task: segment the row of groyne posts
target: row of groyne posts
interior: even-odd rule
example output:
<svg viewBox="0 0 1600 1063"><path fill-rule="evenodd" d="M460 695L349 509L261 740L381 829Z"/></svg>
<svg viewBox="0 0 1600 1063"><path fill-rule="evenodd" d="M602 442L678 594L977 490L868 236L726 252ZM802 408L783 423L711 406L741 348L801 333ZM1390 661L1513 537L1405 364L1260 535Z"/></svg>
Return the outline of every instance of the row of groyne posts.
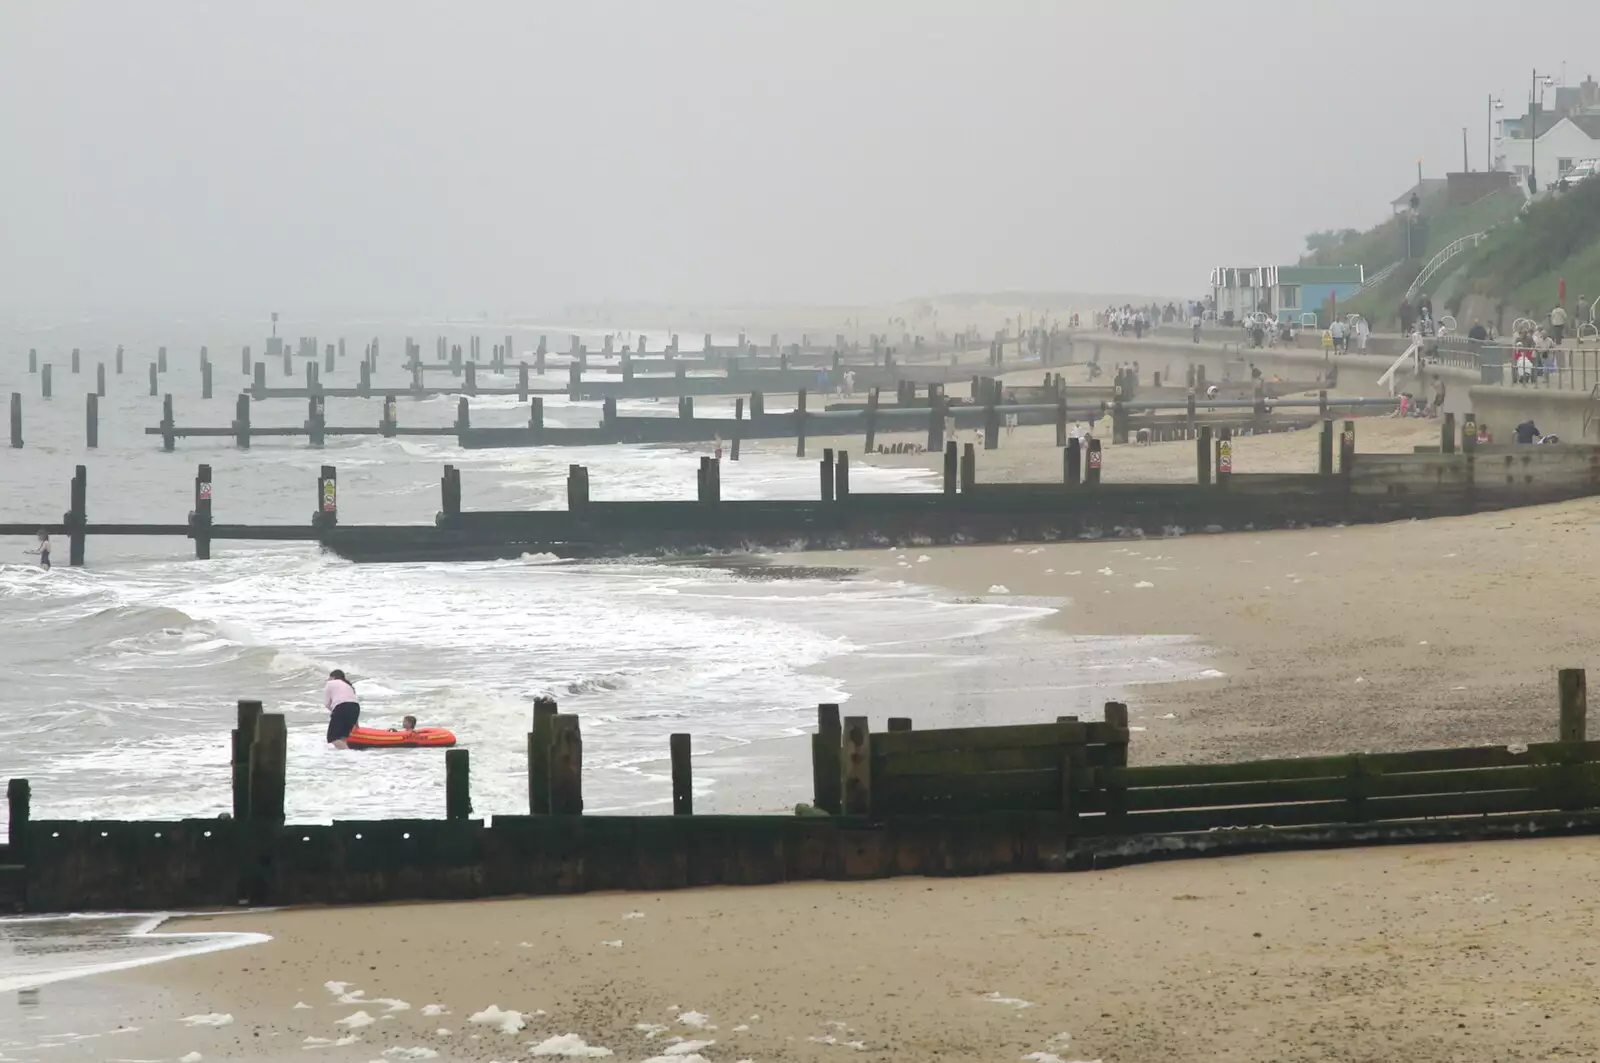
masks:
<svg viewBox="0 0 1600 1063"><path fill-rule="evenodd" d="M1119 371L1108 399L1075 406L1068 403L1075 389L1066 385L1064 373L1046 373L1041 387L1005 387L993 377L972 376L970 401L951 400L942 384L928 383L924 395L915 381L898 380L895 405L888 407L874 386L861 406L810 414L807 388L797 389L795 408L778 430L797 439L797 456L805 456L809 420L814 430L829 435L828 421L846 416L860 425L867 452L876 450L879 431L903 430L911 410L926 410L927 450L939 450L954 427L955 412L981 406L985 449L999 448L1002 425L1055 423L1058 447L1065 444L1070 422L1095 421L1109 414L1112 443L1127 443L1137 434L1141 442L1196 438L1204 426L1263 431L1279 425L1278 418L1326 419L1331 409L1389 408L1395 399L1330 399L1324 389L1313 399L1268 399L1264 383L1256 380L1253 398L1238 400L1199 399L1195 391L1204 389L1204 367L1190 367L1190 382L1182 399L1134 399L1139 384L1132 369ZM146 435L159 436L164 450L172 451L179 437L224 437L246 450L257 437L306 437L313 446L322 446L329 436L452 436L465 445L472 430L469 395L460 395L453 425L401 426L397 392L386 392L377 426L328 425L325 390L308 388L308 416L300 426L253 426L250 391L237 394L234 420L227 426L183 427L176 423L172 394L164 395L160 424L145 429ZM693 395L678 397L678 426L656 417L626 419L640 442L730 438L736 461L741 437L753 430L745 424L746 399L737 397L731 418L696 419ZM520 446L567 442L562 429L545 430L544 396L530 393L524 365L516 388L486 389L483 393L512 394L529 403L528 434L509 440L502 434L485 435L481 445ZM24 447L22 396L13 392L10 409L10 446ZM90 450L99 447L98 396L88 394L85 441ZM764 393L757 391L748 396L751 425L760 419L764 433L771 435L772 419L766 416ZM615 396L601 402L601 432L615 434L620 424ZM604 441L583 430L569 441L587 444ZM308 378L315 384L315 366L308 366ZM893 409L892 424L879 416ZM478 394L474 381L466 390Z"/></svg>
<svg viewBox="0 0 1600 1063"><path fill-rule="evenodd" d="M70 506L58 526L0 522L0 535L31 535L37 529L67 535L69 566L82 566L85 561L87 536L92 533L126 536L183 536L194 540L196 559L209 559L214 538L317 542L339 523L337 469L331 465L321 466L316 479L315 508L307 525L219 525L214 522L212 466L200 464L193 482L193 508L184 524L91 524L87 512L87 466L77 465L69 488ZM1234 435L1227 427L1216 432L1204 425L1196 434L1196 484L1227 490L1234 471ZM1062 484L1092 488L1102 483L1104 456L1100 438L1065 437L1064 429L1059 442L1062 453ZM1356 453L1356 421L1347 419L1337 432L1334 420L1321 422L1317 472L1325 478L1350 477ZM943 445L942 494L952 496L978 489L976 444L949 440ZM843 505L851 499L849 452L826 447L819 462L819 500ZM1454 414L1446 414L1441 424L1440 452L1473 454L1477 447L1477 426L1470 412L1461 423L1458 445ZM441 508L434 521L446 526L462 515L462 482L459 468L446 464L441 481ZM722 502L720 456L702 455L697 470L697 502L715 504ZM590 503L590 480L588 467L574 464L569 467L566 488L568 512L579 512Z"/></svg>
<svg viewBox="0 0 1600 1063"><path fill-rule="evenodd" d="M1595 833L1600 825L1600 743L1587 740L1586 672L1575 668L1558 672L1559 717L1555 741L1211 763L1128 766L1131 729L1126 704L1106 702L1102 721L1059 715L1051 722L918 730L903 716L874 732L866 715L841 716L838 704L820 704L811 745L811 795L789 815L709 816L695 814L690 734L668 737L672 815L585 815L581 721L548 698L536 699L527 735L527 813L474 818L469 749L445 750L445 818L341 821L328 828L286 823L287 723L257 701L239 701L231 742L231 809L224 818L158 822L66 821L35 817L27 778L8 779L9 843L0 846L0 905L40 910L176 906L248 902L352 902L936 874L1090 870L1132 860L1343 845Z"/></svg>

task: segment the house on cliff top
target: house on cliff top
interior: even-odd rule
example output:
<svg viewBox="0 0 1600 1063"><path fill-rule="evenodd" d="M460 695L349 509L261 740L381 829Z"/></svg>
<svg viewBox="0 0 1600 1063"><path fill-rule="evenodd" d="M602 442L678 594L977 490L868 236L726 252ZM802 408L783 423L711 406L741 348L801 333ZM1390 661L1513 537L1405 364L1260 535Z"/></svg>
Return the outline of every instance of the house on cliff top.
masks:
<svg viewBox="0 0 1600 1063"><path fill-rule="evenodd" d="M1303 313L1316 313L1324 326L1338 311L1338 303L1356 291L1365 282L1365 269L1362 265L1316 266L1218 267L1211 272L1212 291L1219 320L1237 322L1254 312L1261 311L1280 321L1298 321Z"/></svg>

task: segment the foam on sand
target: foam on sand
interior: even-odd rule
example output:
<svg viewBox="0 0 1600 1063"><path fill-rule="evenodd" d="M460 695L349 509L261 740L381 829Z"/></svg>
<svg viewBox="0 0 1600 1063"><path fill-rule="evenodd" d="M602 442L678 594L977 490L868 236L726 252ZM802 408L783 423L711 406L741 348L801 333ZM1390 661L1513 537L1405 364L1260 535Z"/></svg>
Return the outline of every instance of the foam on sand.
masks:
<svg viewBox="0 0 1600 1063"><path fill-rule="evenodd" d="M497 1005L491 1004L486 1008L469 1016L468 1022L492 1026L507 1034L513 1034L523 1029L526 1025L523 1013L513 1010L502 1010Z"/></svg>
<svg viewBox="0 0 1600 1063"><path fill-rule="evenodd" d="M209 1013L189 1016L179 1020L190 1026L202 1026L219 1027L231 1024L235 1020L230 1013Z"/></svg>
<svg viewBox="0 0 1600 1063"><path fill-rule="evenodd" d="M569 1033L551 1037L533 1046L530 1054L535 1057L600 1058L613 1056L612 1050L602 1046L590 1046L581 1036Z"/></svg>
<svg viewBox="0 0 1600 1063"><path fill-rule="evenodd" d="M335 1020L335 1024L345 1026L351 1029L359 1029L373 1024L377 1021L365 1011L361 1010L341 1019Z"/></svg>

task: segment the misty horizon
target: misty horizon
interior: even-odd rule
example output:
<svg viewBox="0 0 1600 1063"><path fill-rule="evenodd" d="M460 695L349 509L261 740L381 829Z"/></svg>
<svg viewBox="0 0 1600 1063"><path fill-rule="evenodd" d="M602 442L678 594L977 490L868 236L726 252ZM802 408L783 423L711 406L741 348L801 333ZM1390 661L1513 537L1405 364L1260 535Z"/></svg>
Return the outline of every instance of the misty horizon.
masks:
<svg viewBox="0 0 1600 1063"><path fill-rule="evenodd" d="M1490 93L1520 115L1533 66L1575 84L1590 72L1577 57L1507 43L1486 4L1455 4L1444 21L1433 4L1356 0L1337 9L1237 0L1181 8L1083 3L923 4L917 14L833 3L512 3L223 6L180 0L143 4L22 0L0 10L0 133L7 147L0 211L0 309L25 312L416 312L536 316L576 304L853 306L965 292L1202 293L1213 265L1294 262L1311 231L1375 226L1416 179L1462 168L1483 169ZM1545 4L1528 35L1583 42L1600 33L1600 10L1574 3Z"/></svg>

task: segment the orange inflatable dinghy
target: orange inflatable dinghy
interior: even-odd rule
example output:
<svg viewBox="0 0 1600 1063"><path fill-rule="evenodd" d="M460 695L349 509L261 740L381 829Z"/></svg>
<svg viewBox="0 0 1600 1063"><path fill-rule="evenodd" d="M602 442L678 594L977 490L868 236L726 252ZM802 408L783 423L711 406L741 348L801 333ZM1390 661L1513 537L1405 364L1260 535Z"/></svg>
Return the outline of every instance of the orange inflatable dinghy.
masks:
<svg viewBox="0 0 1600 1063"><path fill-rule="evenodd" d="M349 749L404 748L438 748L453 747L456 743L455 735L450 730L436 727L423 727L408 731L358 727L353 729L345 741Z"/></svg>

